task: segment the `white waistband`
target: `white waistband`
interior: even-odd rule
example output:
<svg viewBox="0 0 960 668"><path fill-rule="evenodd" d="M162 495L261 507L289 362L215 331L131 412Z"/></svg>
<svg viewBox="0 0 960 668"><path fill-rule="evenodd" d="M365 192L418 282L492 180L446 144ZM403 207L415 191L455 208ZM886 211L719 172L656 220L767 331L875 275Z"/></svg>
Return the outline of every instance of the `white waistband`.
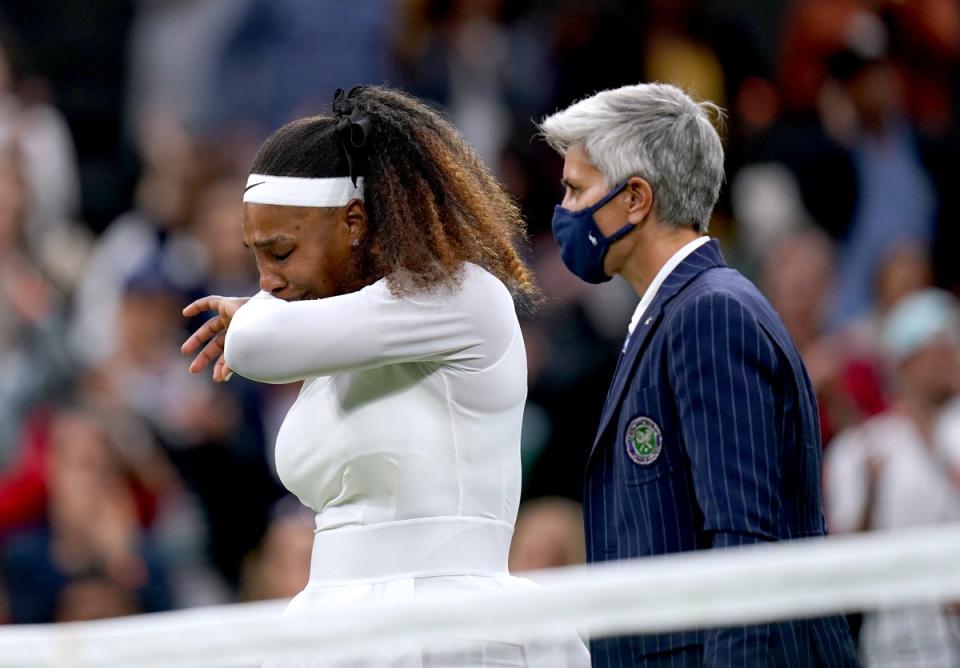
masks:
<svg viewBox="0 0 960 668"><path fill-rule="evenodd" d="M313 548L310 577L311 584L329 584L347 581L389 579L446 575L498 575L507 573L507 563L512 527L505 522L478 518L425 518L361 526L352 526L316 531Z"/></svg>

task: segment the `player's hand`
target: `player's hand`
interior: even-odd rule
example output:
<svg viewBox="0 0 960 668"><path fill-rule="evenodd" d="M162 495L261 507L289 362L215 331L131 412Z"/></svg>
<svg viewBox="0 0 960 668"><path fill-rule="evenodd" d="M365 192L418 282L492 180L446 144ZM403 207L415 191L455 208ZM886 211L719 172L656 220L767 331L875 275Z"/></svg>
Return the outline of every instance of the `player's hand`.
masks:
<svg viewBox="0 0 960 668"><path fill-rule="evenodd" d="M189 371L195 375L213 363L212 377L215 382L223 382L230 379L232 372L227 365L223 354L226 334L233 316L249 299L225 297L213 295L198 299L184 308L182 313L186 317L193 317L205 311L214 311L215 315L198 328L181 346L181 352L187 356L201 350L190 364Z"/></svg>

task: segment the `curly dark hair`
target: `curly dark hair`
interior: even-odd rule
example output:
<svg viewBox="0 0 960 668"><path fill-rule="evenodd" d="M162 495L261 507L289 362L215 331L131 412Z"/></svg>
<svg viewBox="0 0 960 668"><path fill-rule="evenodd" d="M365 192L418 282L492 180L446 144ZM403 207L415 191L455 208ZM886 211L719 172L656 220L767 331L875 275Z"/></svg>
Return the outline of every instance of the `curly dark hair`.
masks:
<svg viewBox="0 0 960 668"><path fill-rule="evenodd" d="M366 283L386 276L395 295L440 284L455 285L459 280L464 262L474 263L496 276L518 297L531 304L540 297L531 275L515 245L526 240L525 226L518 208L455 128L437 112L398 90L376 86L358 86L346 94L339 92L333 108L339 117L319 116L300 119L281 127L264 142L254 160L251 173L315 178L362 175L368 222L360 270ZM368 136L361 150L347 144L352 141L344 118L348 111L352 119L366 119ZM410 280L396 280L401 274Z"/></svg>

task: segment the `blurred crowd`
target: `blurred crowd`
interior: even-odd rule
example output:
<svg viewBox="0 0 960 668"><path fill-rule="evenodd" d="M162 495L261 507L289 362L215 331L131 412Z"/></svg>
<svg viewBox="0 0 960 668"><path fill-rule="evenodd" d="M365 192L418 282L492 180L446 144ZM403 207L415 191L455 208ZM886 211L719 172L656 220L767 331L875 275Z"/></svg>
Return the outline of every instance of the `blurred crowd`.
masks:
<svg viewBox="0 0 960 668"><path fill-rule="evenodd" d="M282 122L327 111L336 87L388 82L443 108L521 206L529 225L528 257L548 300L522 317L529 362L529 394L523 434L524 500L510 564L518 570L578 562L583 556L578 504L582 469L636 296L625 284L584 285L564 269L548 229L552 207L561 198L559 158L535 136L534 120L598 89L645 81L669 81L724 107L727 183L710 227L731 263L756 280L782 317L806 361L821 406L826 514L833 533L960 521L960 265L954 257L960 235L960 189L950 180L960 151L960 6L953 0L646 0L354 0L66 0L3 5L0 16L0 620L50 622L291 595L305 584L312 536L311 516L283 490L272 467L272 440L297 387L256 385L238 377L223 386L188 374L178 345L195 324L181 319L181 307L200 294L251 294L258 288L255 267L239 240L240 199L247 168L260 141ZM951 617L929 610L915 624L948 651ZM896 620L866 618L861 636L865 650L889 640Z"/></svg>

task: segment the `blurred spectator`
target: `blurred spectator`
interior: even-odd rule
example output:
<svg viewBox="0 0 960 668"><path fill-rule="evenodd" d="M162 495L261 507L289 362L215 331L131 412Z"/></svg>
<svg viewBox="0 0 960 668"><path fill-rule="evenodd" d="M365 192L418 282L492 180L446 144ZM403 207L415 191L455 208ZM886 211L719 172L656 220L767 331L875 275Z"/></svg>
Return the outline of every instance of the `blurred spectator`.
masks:
<svg viewBox="0 0 960 668"><path fill-rule="evenodd" d="M218 62L228 38L236 29L237 23L248 10L249 0L234 0L227 2L220 0L138 0L130 35L126 115L130 137L138 137L143 128L161 118L197 133L203 128L209 108L217 103L215 85Z"/></svg>
<svg viewBox="0 0 960 668"><path fill-rule="evenodd" d="M0 463L7 462L13 457L12 449L17 442L23 420L36 404L57 394L70 371L71 363L64 350L62 304L61 296L37 265L26 244L25 222L30 210L28 190L23 175L20 155L10 146L0 150Z"/></svg>
<svg viewBox="0 0 960 668"><path fill-rule="evenodd" d="M892 31L892 39L896 46L906 88L905 103L909 116L921 131L936 135L951 132L957 104L960 100L957 96L958 66L960 62L960 5L952 0L913 0L909 2L886 0L880 5L888 16Z"/></svg>
<svg viewBox="0 0 960 668"><path fill-rule="evenodd" d="M754 163L741 168L732 179L730 197L738 228L738 242L746 263L753 267L764 265L774 268L778 265L769 260L768 252L777 253L776 245L784 239L809 236L803 230L816 224L806 211L797 182L787 167L777 161ZM819 327L826 324L818 319L815 325ZM822 318L824 314L818 312L817 317ZM835 277L831 275L831 281L835 281Z"/></svg>
<svg viewBox="0 0 960 668"><path fill-rule="evenodd" d="M837 118L827 114L824 118L828 130L852 147L851 157L856 174L858 199L841 256L840 292L837 305L839 317L845 319L862 314L871 304L871 279L875 273L876 259L890 244L905 241L928 244L933 241L937 197L930 174L922 162L914 130L909 125L902 108L902 89L897 68L888 55L887 33L879 18L865 13L856 15L851 24L847 47L830 59L831 73L840 84L850 106L849 115ZM841 108L840 103L829 110Z"/></svg>
<svg viewBox="0 0 960 668"><path fill-rule="evenodd" d="M889 410L839 435L827 451L825 462L825 504L829 528L835 532L889 529L960 521L960 405L951 402L960 390L960 305L951 295L938 290L925 290L906 297L894 307L882 326L882 341L891 361L891 381L895 399ZM861 649L867 666L956 666L960 660L957 619L934 605L903 610L886 610L865 615L861 635Z"/></svg>
<svg viewBox="0 0 960 668"><path fill-rule="evenodd" d="M585 550L582 513L579 503L559 497L544 497L525 503L520 509L510 550L509 571L515 572L580 564L585 561Z"/></svg>
<svg viewBox="0 0 960 668"><path fill-rule="evenodd" d="M806 210L840 245L840 272L835 317L838 324L859 316L871 307L872 277L876 272L876 260L894 243L910 242L928 244L935 249L934 268L938 285L951 288L960 284L960 271L946 249L955 245L960 196L951 183L951 154L956 156L956 142L943 122L935 135L924 131L906 103L910 84L908 59L916 63L918 43L913 43L914 52L908 54L902 34L917 27L905 28L903 23L912 12L896 10L901 3L854 0L797 0L788 14L781 58L786 115L752 148L752 161L784 163L796 180ZM947 10L945 20L949 25L956 10Z"/></svg>
<svg viewBox="0 0 960 668"><path fill-rule="evenodd" d="M308 581L315 528L314 513L301 504L296 498L287 496L274 506L271 520L259 546L248 555L241 584L241 599L246 600L260 600L280 598L291 598L302 590Z"/></svg>
<svg viewBox="0 0 960 668"><path fill-rule="evenodd" d="M889 389L884 381L884 365L887 355L882 338L884 324L892 310L904 298L932 285L932 271L930 253L924 245L908 242L892 244L878 260L871 284L874 296L872 308L823 341L815 368L826 373L820 376L818 395L821 399L821 422L825 445L839 432L885 410L888 403Z"/></svg>
<svg viewBox="0 0 960 668"><path fill-rule="evenodd" d="M852 17L870 9L871 0L792 0L783 20L777 71L777 78L788 114L802 114L810 112L816 108L822 88L827 78L827 59L843 47Z"/></svg>
<svg viewBox="0 0 960 668"><path fill-rule="evenodd" d="M59 110L39 99L36 80L30 80L24 61L24 54L17 37L6 24L0 21L0 145L6 150L14 150L19 154L25 187L24 238L32 253L44 262L57 278L69 283L75 278L79 253L75 245L86 241L78 236L72 224L80 211L80 185L76 154L69 128ZM71 252L75 257L64 257Z"/></svg>
<svg viewBox="0 0 960 668"><path fill-rule="evenodd" d="M367 0L345 3L338 0L248 0L245 10L226 40L215 67L214 90L203 129L222 137L249 139L254 146L272 130L295 118L328 109L337 88L366 83L381 83L390 79L387 30L392 23L395 3L385 0Z"/></svg>
<svg viewBox="0 0 960 668"><path fill-rule="evenodd" d="M207 402L203 399L209 392L208 384L183 372L182 360L178 353L178 342L182 330L180 312L184 300L182 294L168 282L158 267L148 266L131 276L124 287L119 307L119 318L116 324L117 348L111 355L86 373L84 390L102 405L129 410L147 422L155 433L166 443L191 443L205 439L207 430L184 416L191 411L208 409ZM237 407L228 402L218 410L212 408L204 423L215 434L220 434L224 424L230 425Z"/></svg>
<svg viewBox="0 0 960 668"><path fill-rule="evenodd" d="M897 0L796 0L791 3L783 22L778 69L778 78L788 113L812 111L819 103L824 84L828 77L828 60L848 43L851 23L862 20L864 14L871 11L884 20L890 30L890 48L895 51L906 89L905 102L909 117L918 127L938 134L952 129L955 100L951 98L951 87L957 75L956 67L960 59L960 7L952 0L914 0L908 3Z"/></svg>
<svg viewBox="0 0 960 668"><path fill-rule="evenodd" d="M63 590L73 579L91 576L103 578L137 598L145 611L167 610L171 604L166 567L147 533L143 531L138 514L135 460L126 459L112 442L105 428L88 412L65 409L57 414L52 424L46 466L48 500L46 525L33 531L23 531L9 538L2 550L2 565L9 591L11 613L14 621L39 623L53 621Z"/></svg>
<svg viewBox="0 0 960 668"><path fill-rule="evenodd" d="M593 3L571 2L561 3L553 13L559 75L558 106L563 106L596 90L639 81L661 81L674 83L687 89L697 98L708 98L723 105L734 99L743 80L750 75L763 74L764 64L755 45L732 12L725 13L711 4L692 0L654 0L646 3ZM584 67L584 63L596 63L597 67ZM623 50L629 45L629 54Z"/></svg>
<svg viewBox="0 0 960 668"><path fill-rule="evenodd" d="M859 349L878 358L885 356L882 341L882 332L885 320L893 307L906 296L933 285L933 271L931 254L926 244L905 241L888 244L875 261L876 266L868 286L873 293L872 308L847 325L845 333Z"/></svg>
<svg viewBox="0 0 960 668"><path fill-rule="evenodd" d="M127 0L59 0L55 2L0 2L0 13L13 25L20 37L32 69L31 84L32 96L55 105L67 120L75 142L79 161L83 220L97 232L125 208L131 194L135 170L123 132L123 85L125 80L127 37L135 5Z"/></svg>
<svg viewBox="0 0 960 668"><path fill-rule="evenodd" d="M36 411L26 422L20 432L20 439L17 445L17 457L7 466L3 467L0 477L0 547L11 532L33 526L41 521L45 512L46 492L45 462L48 433L47 416L41 411Z"/></svg>
<svg viewBox="0 0 960 668"><path fill-rule="evenodd" d="M259 395L252 383L239 381L228 385L215 385L207 378L186 374L179 348L183 325L180 311L186 300L157 267L147 267L130 278L121 299L117 351L89 372L86 391L95 393L101 403L130 412L145 420L164 448L180 475L201 504L207 528L209 554L213 564L230 584L236 584L244 555L257 544L266 526L269 504L281 493L267 463ZM238 497L228 493L223 480L245 491Z"/></svg>
<svg viewBox="0 0 960 668"><path fill-rule="evenodd" d="M499 0L468 0L461 2L414 0L403 3L403 21L395 34L396 51L399 56L405 83L414 93L443 104L454 123L487 164L496 169L516 126L527 136L530 129L523 126L533 117L549 111L548 103L553 91L551 86L554 75L549 66L549 45L538 33L539 24L520 12L511 12L510 4Z"/></svg>
<svg viewBox="0 0 960 668"><path fill-rule="evenodd" d="M241 200L244 182L234 177L223 177L212 182L199 193L192 223L190 229L193 236L201 245L204 255L199 292L203 294L238 295L250 295L259 291L258 276L252 254L241 244Z"/></svg>
<svg viewBox="0 0 960 668"><path fill-rule="evenodd" d="M833 243L825 233L814 227L803 227L784 235L772 244L766 253L761 274L760 286L783 321L802 356L818 400L823 443L828 444L838 430L851 426L883 410L886 406L885 394L880 373L877 367L879 359L874 338L868 332L873 330L866 319L858 321L857 331L834 332L830 326L836 279L836 252Z"/></svg>
<svg viewBox="0 0 960 668"><path fill-rule="evenodd" d="M156 118L155 122L144 127L141 143L145 164L137 189L136 207L111 223L97 241L76 292L74 320L70 333L72 353L84 363L95 364L115 353L119 328L120 302L125 285L135 273L156 266L169 282L184 291L197 284L202 253L198 245L185 231L191 219L196 195L206 178L206 165L194 141L181 126Z"/></svg>
<svg viewBox="0 0 960 668"><path fill-rule="evenodd" d="M812 367L806 351L815 346L827 330L833 294L836 268L834 247L830 239L819 229L807 227L781 237L766 252L760 283L763 291L779 315L802 355L816 386L817 369Z"/></svg>
<svg viewBox="0 0 960 668"><path fill-rule="evenodd" d="M54 621L59 622L85 621L117 617L136 614L144 612L143 608L135 596L126 588L104 576L84 576L73 579L63 586L58 597Z"/></svg>
<svg viewBox="0 0 960 668"><path fill-rule="evenodd" d="M548 233L534 238L533 269L548 301L522 319L522 327L527 353L529 395L525 409L521 446L524 476L523 498L531 499L542 496L562 496L578 500L582 493L584 464L595 437L595 420L599 419L609 377L612 373L626 333L623 325L636 305L634 292L622 281L613 281L599 285L589 285L573 276L564 266L555 242Z"/></svg>

